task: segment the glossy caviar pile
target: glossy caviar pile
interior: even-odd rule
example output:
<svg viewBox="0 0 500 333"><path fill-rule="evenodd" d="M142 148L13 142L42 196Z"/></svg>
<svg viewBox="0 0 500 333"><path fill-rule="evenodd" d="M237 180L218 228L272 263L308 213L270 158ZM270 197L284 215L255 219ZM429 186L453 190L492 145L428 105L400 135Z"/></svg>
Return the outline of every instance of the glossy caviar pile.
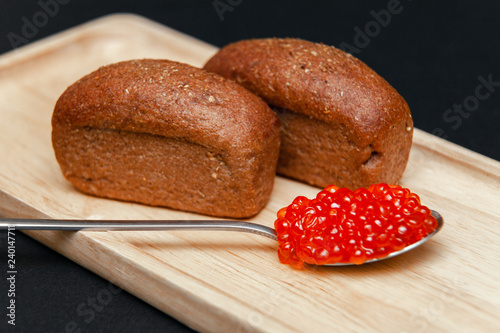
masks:
<svg viewBox="0 0 500 333"><path fill-rule="evenodd" d="M299 195L289 206L278 211L275 224L279 245L278 254L281 262L300 268L304 263L320 265L339 263L348 263L361 264L368 260L382 258L409 245L418 241L436 229L438 225L429 208L421 205L419 196L407 189L396 185L374 184L367 189L361 188L354 191L332 185L325 188L313 200Z"/></svg>

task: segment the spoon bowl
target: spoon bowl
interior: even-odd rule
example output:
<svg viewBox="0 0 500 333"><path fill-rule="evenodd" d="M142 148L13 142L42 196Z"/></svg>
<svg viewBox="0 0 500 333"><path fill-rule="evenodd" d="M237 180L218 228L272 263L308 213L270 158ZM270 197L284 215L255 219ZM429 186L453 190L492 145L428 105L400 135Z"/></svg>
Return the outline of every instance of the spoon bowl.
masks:
<svg viewBox="0 0 500 333"><path fill-rule="evenodd" d="M0 230L48 230L71 231L147 231L170 230L189 230L193 231L197 230L214 231L233 231L251 233L277 240L277 235L275 230L269 227L254 223L238 221L224 220L166 220L162 221L134 220L76 220L42 219L22 219L0 218ZM444 223L442 216L437 211L431 210L432 214L437 220L438 226L434 231L422 239L398 251L393 252L382 258L367 260L363 264L370 263L391 258L407 252L414 249L427 241L441 229ZM336 263L323 266L343 266L354 265L353 263Z"/></svg>

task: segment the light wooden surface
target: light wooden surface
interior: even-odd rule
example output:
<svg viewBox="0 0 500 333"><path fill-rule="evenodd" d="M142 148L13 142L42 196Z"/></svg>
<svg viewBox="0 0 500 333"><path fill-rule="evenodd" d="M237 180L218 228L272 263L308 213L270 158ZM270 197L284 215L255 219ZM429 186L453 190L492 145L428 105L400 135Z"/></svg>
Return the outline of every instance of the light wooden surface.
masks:
<svg viewBox="0 0 500 333"><path fill-rule="evenodd" d="M500 326L500 211L498 207L500 190L500 163L416 130L410 161L401 184L420 194L424 203L443 214L446 226L434 239L415 251L390 260L366 266L337 268L311 267L298 271L278 262L274 241L256 235L202 232L190 234L183 232L28 232L29 235L194 328L206 332L461 332L495 332ZM77 192L63 177L55 160L50 141L50 118L55 101L67 86L82 76L105 64L132 58L167 58L200 66L216 51L214 47L139 17L118 14L98 20L4 55L0 59L0 213L7 216L100 219L207 219L203 216L91 197ZM272 199L263 212L252 220L258 223L272 226L277 209L288 205L296 195L314 196L319 189L286 179L277 177Z"/></svg>

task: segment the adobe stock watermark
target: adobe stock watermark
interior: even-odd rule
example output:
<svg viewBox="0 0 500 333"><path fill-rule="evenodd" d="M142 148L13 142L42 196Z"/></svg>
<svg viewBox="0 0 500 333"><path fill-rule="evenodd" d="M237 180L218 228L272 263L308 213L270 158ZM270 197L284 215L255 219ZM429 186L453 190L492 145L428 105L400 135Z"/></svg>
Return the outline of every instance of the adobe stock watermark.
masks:
<svg viewBox="0 0 500 333"><path fill-rule="evenodd" d="M51 18L55 17L59 12L61 5L69 4L70 0L39 0L37 3L40 9L34 13L31 17L24 16L21 18L22 26L19 32L8 32L7 37L13 49L28 44L32 38L33 38L38 34L40 29L46 26Z"/></svg>
<svg viewBox="0 0 500 333"><path fill-rule="evenodd" d="M246 324L240 324L235 332L240 333L252 333L256 331L260 331L260 328L265 326L267 319L271 318L275 315L275 311L281 307L283 303L287 302L286 296L288 291L285 287L280 289L273 289L268 292L266 299L261 301L257 304L255 304L255 309L248 312L247 317ZM294 285L304 278L304 275L295 275L293 269L291 268L283 270L283 274L276 281L287 281L287 285ZM305 265L303 269L313 273L318 270L318 266L312 265Z"/></svg>
<svg viewBox="0 0 500 333"><path fill-rule="evenodd" d="M373 19L369 21L364 25L363 29L357 26L353 29L355 33L353 40L354 45L344 42L340 42L339 48L344 51L353 54L358 54L371 43L373 39L380 35L382 29L387 27L391 22L394 16L400 14L405 9L399 0L389 0L387 3L386 9L382 9L378 11L372 10L369 12Z"/></svg>
<svg viewBox="0 0 500 333"><path fill-rule="evenodd" d="M212 4L221 22L223 22L225 18L224 15L228 12L233 12L235 8L243 2L243 0L213 0Z"/></svg>
<svg viewBox="0 0 500 333"><path fill-rule="evenodd" d="M452 130L456 130L460 128L464 119L468 119L472 113L478 110L481 102L487 100L500 86L500 81L494 81L493 74L489 73L486 77L480 75L476 78L479 82L474 89L474 93L465 97L461 104L454 103L452 108L446 109L443 113L442 118L445 123L450 125ZM435 128L431 133L444 139L448 138L443 128Z"/></svg>
<svg viewBox="0 0 500 333"><path fill-rule="evenodd" d="M471 115L479 109L480 104L492 96L500 86L500 82L491 73L485 76L481 75L477 76L478 83L471 94L467 96L459 103L454 103L453 106L445 110L442 114L442 118L446 126L438 127L434 128L430 133L433 134L432 140L426 142L426 148L434 150L439 149L441 144L439 138L447 140L451 132L459 129L462 125L465 119L469 119ZM427 160L426 152L418 148L411 149L411 155L404 174L406 176L410 174L420 172L421 166Z"/></svg>
<svg viewBox="0 0 500 333"><path fill-rule="evenodd" d="M15 227L9 225L7 232L7 242L8 246L7 263L7 277L6 279L8 283L7 298L8 296L7 316L7 322L9 325L16 326L16 278L17 274L16 259L16 240Z"/></svg>
<svg viewBox="0 0 500 333"><path fill-rule="evenodd" d="M77 305L76 310L79 320L72 320L66 323L61 333L77 333L86 332L89 330L81 328L91 323L95 320L96 314L101 312L112 302L116 295L122 292L122 289L109 282L107 287L99 290L94 297L88 297L85 302L82 302Z"/></svg>
<svg viewBox="0 0 500 333"><path fill-rule="evenodd" d="M440 317L447 309L448 305L463 297L459 283L460 282L457 276L454 281L448 281L442 291L432 299L424 306L420 307L415 315L410 318L411 328L408 332L404 331L401 333L414 333L423 332L427 330L432 322Z"/></svg>

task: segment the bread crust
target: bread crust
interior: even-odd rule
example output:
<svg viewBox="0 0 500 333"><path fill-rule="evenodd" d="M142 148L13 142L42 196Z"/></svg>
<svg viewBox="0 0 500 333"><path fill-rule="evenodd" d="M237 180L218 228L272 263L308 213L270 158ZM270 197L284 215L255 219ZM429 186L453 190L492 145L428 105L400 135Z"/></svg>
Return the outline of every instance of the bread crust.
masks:
<svg viewBox="0 0 500 333"><path fill-rule="evenodd" d="M395 183L401 178L407 163L412 140L413 123L408 105L394 88L365 64L351 55L331 46L291 38L283 39L271 38L245 40L225 46L205 64L204 68L233 80L256 94L278 111L282 126L282 145L278 167L278 173L321 187L332 184L353 189L380 182Z"/></svg>
<svg viewBox="0 0 500 333"><path fill-rule="evenodd" d="M167 207L216 216L242 218L257 214L266 204L272 191L279 148L279 120L266 103L240 86L215 74L184 64L166 60L144 59L122 62L105 66L86 76L67 88L56 103L52 119L52 138L55 154L65 177L83 192L98 196Z"/></svg>

